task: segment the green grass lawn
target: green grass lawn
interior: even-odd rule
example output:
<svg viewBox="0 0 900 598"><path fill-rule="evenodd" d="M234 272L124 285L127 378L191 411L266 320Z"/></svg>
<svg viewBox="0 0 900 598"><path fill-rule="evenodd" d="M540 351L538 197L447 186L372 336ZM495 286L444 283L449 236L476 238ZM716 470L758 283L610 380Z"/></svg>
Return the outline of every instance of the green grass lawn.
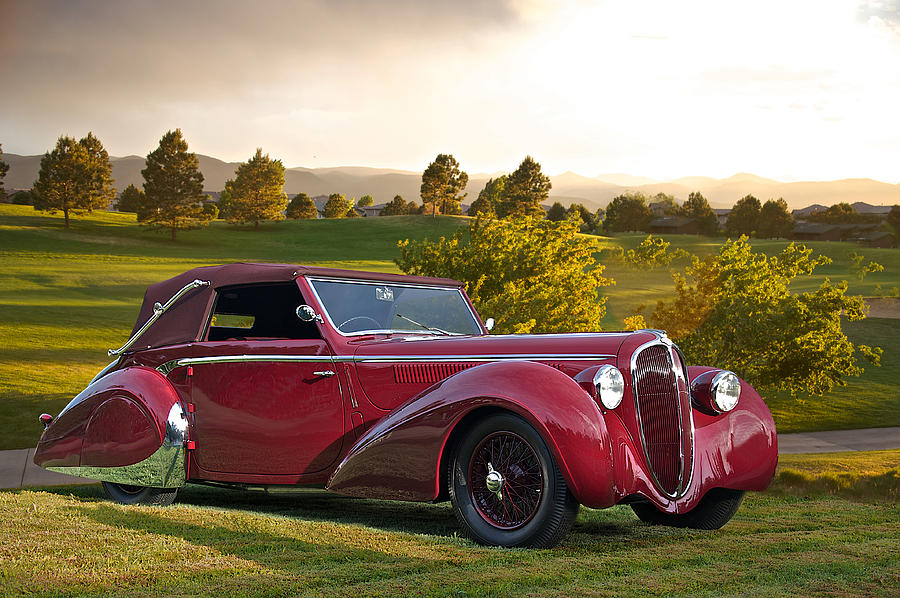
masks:
<svg viewBox="0 0 900 598"><path fill-rule="evenodd" d="M784 456L772 492L748 494L735 518L721 530L706 532L651 526L639 522L627 505L603 510L582 508L572 532L553 550L495 549L480 547L459 536L449 505L401 503L344 498L316 491L242 492L187 486L172 507L122 507L103 500L98 486L64 488L53 491L0 491L0 593L57 595L278 596L573 596L722 595L781 596L786 595L895 596L900 583L900 523L896 510L899 450L836 456ZM812 483L798 487L796 471L813 481L849 470L876 475L893 471L893 493L871 486L862 500L858 483L833 488Z"/></svg>
<svg viewBox="0 0 900 598"><path fill-rule="evenodd" d="M299 221L263 224L258 230L234 227L219 221L204 229L181 232L175 244L164 234L149 232L136 225L134 215L104 212L73 218L71 230L64 229L61 216L36 213L31 207L0 204L0 423L0 449L22 448L35 445L41 429L36 417L42 412L56 414L108 361L106 350L123 344L132 328L146 286L197 266L240 261L284 262L394 272L397 239L448 236L468 219L460 217L397 217L366 219ZM824 398L771 397L771 403L780 431L790 431L900 425L900 381L896 375L900 350L900 320L872 320L847 326L853 338L886 347L883 368L868 368L863 377ZM900 251L867 249L840 243L816 243L812 246L837 260L826 272L834 278L848 278L853 292L870 294L877 283L886 288L900 285ZM668 270L636 271L614 264L607 271L618 283L602 290L609 298L605 329L618 329L639 303L651 306L674 288ZM883 264L887 270L857 282L849 268L849 252L856 251ZM691 236L673 236L673 244L702 255L715 251L722 240ZM600 239L602 243L632 248L644 238L643 234ZM753 243L770 253L780 250L786 242L760 241Z"/></svg>

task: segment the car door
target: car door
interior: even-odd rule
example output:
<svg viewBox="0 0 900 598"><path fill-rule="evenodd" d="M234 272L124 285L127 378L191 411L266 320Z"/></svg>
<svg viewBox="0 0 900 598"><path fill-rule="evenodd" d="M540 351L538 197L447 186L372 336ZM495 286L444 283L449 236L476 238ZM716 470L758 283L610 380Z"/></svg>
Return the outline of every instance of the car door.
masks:
<svg viewBox="0 0 900 598"><path fill-rule="evenodd" d="M194 458L201 469L212 472L260 475L303 475L322 471L332 464L340 454L344 429L344 410L338 378L327 344L323 340L299 339L295 340L233 340L197 343L195 357L192 361L191 392L194 412L193 417Z"/></svg>

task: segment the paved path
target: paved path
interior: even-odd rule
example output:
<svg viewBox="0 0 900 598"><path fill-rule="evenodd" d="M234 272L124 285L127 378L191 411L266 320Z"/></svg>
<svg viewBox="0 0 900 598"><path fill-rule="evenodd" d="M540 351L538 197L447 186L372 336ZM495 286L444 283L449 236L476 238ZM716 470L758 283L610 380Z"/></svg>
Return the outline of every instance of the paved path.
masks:
<svg viewBox="0 0 900 598"><path fill-rule="evenodd" d="M816 432L797 434L781 434L778 438L780 454L839 452L900 449L900 427L874 429ZM81 484L96 484L96 481L48 471L38 467L33 462L34 449L0 451L0 489L28 487L42 487Z"/></svg>
<svg viewBox="0 0 900 598"><path fill-rule="evenodd" d="M815 453L883 450L900 448L900 427L890 427L859 430L850 430L815 432L791 434L779 434L778 441L780 454Z"/></svg>

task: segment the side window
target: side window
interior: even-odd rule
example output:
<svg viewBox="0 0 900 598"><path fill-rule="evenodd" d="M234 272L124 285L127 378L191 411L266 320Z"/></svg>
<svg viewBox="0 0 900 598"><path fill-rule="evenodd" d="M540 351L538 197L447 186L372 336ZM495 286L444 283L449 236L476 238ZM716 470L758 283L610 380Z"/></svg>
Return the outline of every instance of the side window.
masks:
<svg viewBox="0 0 900 598"><path fill-rule="evenodd" d="M207 336L208 341L237 340L314 339L321 338L315 324L302 322L296 316L296 307L305 302L295 282L284 283L227 287L218 289L213 313L210 319Z"/></svg>

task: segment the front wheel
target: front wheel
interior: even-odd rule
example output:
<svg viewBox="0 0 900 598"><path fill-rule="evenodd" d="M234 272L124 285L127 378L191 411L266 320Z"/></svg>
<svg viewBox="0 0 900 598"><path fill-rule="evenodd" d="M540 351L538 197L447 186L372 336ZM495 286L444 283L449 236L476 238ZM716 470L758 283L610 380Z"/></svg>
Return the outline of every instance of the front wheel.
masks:
<svg viewBox="0 0 900 598"><path fill-rule="evenodd" d="M107 482L103 481L102 484L104 491L109 498L121 504L132 505L136 504L166 506L172 504L177 494L178 488L161 488L136 486Z"/></svg>
<svg viewBox="0 0 900 598"><path fill-rule="evenodd" d="M700 501L696 507L687 513L679 514L666 513L659 510L650 502L635 503L631 505L632 509L641 521L651 524L709 530L714 530L723 527L735 514L744 496L744 491L726 489L722 488L713 488Z"/></svg>
<svg viewBox="0 0 900 598"><path fill-rule="evenodd" d="M476 423L457 446L450 464L449 493L455 515L469 537L480 544L511 547L548 548L554 546L567 534L577 514L578 506L545 443L536 430L524 420L512 414L496 414Z"/></svg>

